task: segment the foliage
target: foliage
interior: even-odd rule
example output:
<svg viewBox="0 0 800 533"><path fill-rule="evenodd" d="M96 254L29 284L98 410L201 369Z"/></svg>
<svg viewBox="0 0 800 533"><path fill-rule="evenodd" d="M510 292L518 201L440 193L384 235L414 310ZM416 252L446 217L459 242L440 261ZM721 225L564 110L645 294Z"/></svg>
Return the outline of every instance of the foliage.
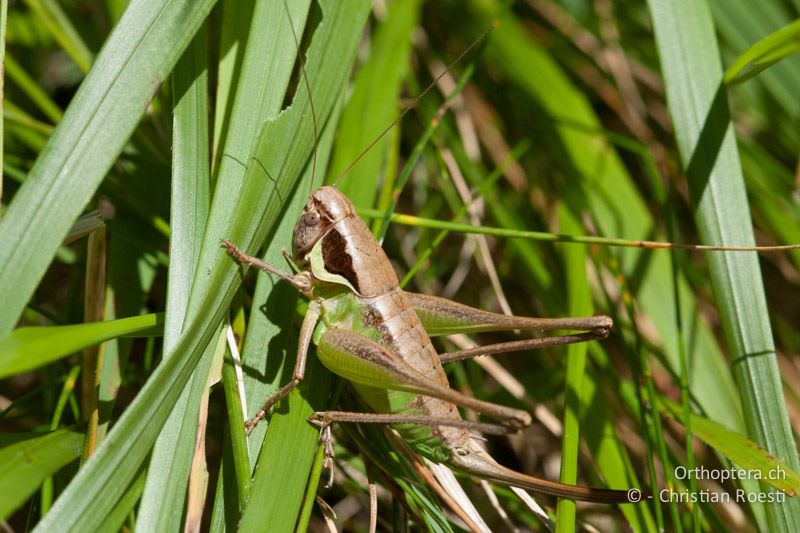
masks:
<svg viewBox="0 0 800 533"><path fill-rule="evenodd" d="M739 245L800 243L798 173L798 2L701 1L618 3L609 0L445 1L351 1L29 0L2 4L0 38L6 47L0 235L0 486L4 487L3 518L15 529L146 530L321 529L330 517L315 495L332 505L344 529L365 529L369 515L367 479L378 482L379 528L398 528L409 522L441 532L463 528L466 514L456 516L394 435L375 428L338 428L335 487L318 489L321 467L317 430L305 421L312 412L353 403L348 390L312 358L304 383L247 437L241 420L290 377L303 301L292 289L264 274L244 274L218 244L223 237L279 266L309 189L335 179L382 235L385 249L409 289L520 315L608 314L616 323L609 339L591 344L450 364L450 384L485 399L532 410L537 421L519 435L486 442L497 460L534 475L588 485L644 489L656 498L616 508L539 499L563 532L587 524L603 530L796 530L800 509L791 495L800 488L794 426L800 395L798 313L800 253L693 252L618 246L620 239ZM488 528L499 529L503 520L533 528L544 527L510 490L495 488L502 515L470 479L460 480ZM505 340L514 334L436 339L440 351ZM682 473L727 471L746 468L750 479L697 479ZM491 26L493 30L440 78L439 73ZM739 513L699 499L725 494ZM553 235L591 236L593 244L576 243ZM413 100L408 112L374 144L370 145ZM242 372L237 369L231 348L241 352Z"/></svg>

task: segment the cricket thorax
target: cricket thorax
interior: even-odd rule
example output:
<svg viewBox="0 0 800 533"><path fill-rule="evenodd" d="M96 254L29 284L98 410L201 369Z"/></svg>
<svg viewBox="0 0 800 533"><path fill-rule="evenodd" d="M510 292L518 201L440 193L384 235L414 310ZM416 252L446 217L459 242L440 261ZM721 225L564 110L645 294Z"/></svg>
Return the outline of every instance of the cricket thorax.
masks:
<svg viewBox="0 0 800 533"><path fill-rule="evenodd" d="M397 289L398 281L391 264L377 241L364 223L355 213L352 204L341 192L331 187L323 187L311 196L295 229L293 241L293 256L298 265L308 270L317 281L344 285L360 296L375 297Z"/></svg>

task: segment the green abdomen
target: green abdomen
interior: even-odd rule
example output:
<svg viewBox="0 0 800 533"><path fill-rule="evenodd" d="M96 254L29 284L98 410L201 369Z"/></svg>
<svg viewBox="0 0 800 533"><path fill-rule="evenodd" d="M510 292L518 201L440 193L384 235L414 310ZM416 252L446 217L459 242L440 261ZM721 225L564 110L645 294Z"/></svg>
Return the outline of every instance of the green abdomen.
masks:
<svg viewBox="0 0 800 533"><path fill-rule="evenodd" d="M437 384L447 386L447 381L436 352L416 315L402 292L398 290L377 298L361 298L349 291L325 300L323 321L315 334L315 343L327 329L344 329L352 331L378 343L412 369ZM433 416L439 418L460 418L458 411L450 403L411 392L387 389L393 383L376 376L365 380L361 373L358 380L351 377L355 390L365 403L376 413L420 416ZM437 462L446 461L451 453L447 441L460 440L466 436L463 430L412 424L394 424L393 426L417 453ZM346 378L348 372L341 369L330 369Z"/></svg>

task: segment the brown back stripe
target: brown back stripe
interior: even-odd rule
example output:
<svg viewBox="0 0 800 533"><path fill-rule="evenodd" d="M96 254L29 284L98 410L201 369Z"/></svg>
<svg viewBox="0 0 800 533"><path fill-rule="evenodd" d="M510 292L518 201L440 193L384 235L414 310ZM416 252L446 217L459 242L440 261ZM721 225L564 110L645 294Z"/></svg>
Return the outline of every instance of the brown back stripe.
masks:
<svg viewBox="0 0 800 533"><path fill-rule="evenodd" d="M329 273L340 275L350 282L350 283L356 291L360 292L358 277L353 268L353 260L347 250L347 241L340 233L337 228L333 228L324 236L322 244L322 253L325 269Z"/></svg>

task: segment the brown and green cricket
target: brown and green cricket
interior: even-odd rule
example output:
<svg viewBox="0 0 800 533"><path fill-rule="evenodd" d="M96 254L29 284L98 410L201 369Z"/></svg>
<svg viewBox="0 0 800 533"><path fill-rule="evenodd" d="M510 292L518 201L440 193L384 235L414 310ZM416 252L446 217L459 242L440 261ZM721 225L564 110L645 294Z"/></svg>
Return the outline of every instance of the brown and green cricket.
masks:
<svg viewBox="0 0 800 533"><path fill-rule="evenodd" d="M324 412L316 415L315 422L326 430L335 422L385 423L391 425L416 452L433 461L488 480L551 495L578 500L609 503L629 503L628 491L574 486L529 476L499 465L476 441L469 431L510 432L531 424L528 412L475 399L450 388L441 362L482 355L605 338L613 323L608 316L554 319L506 316L480 310L441 298L410 293L400 289L397 277L383 249L357 214L348 198L334 187L323 187L311 194L293 232L292 259L300 272L290 275L240 251L232 242L222 241L236 260L276 274L300 290L311 301L302 325L293 380L272 396L246 424L249 430L265 416L271 408L302 381L310 342L317 346L316 354L328 369L351 382L360 399L371 409L371 413ZM522 340L452 353L439 356L429 336L495 330L577 330L585 333ZM500 426L462 420L458 407L464 407L496 418Z"/></svg>

